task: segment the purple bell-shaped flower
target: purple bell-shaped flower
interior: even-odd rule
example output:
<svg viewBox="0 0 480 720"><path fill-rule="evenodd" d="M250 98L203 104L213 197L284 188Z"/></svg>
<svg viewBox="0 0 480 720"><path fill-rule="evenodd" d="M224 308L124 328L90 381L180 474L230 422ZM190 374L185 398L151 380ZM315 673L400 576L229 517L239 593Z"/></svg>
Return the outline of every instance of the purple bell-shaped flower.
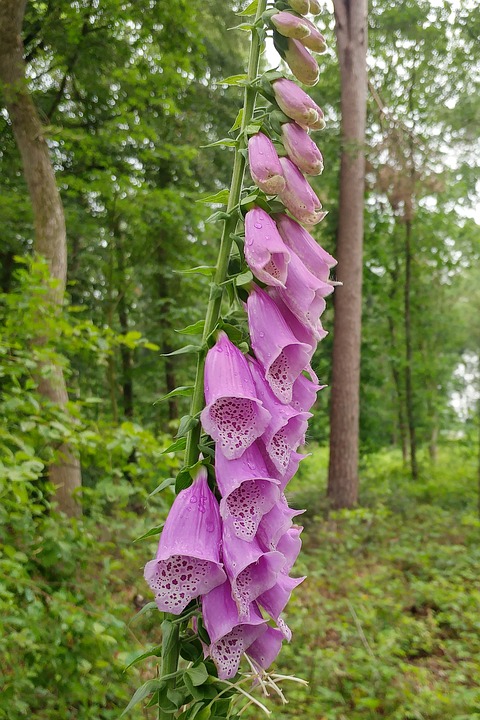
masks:
<svg viewBox="0 0 480 720"><path fill-rule="evenodd" d="M220 512L223 519L231 518L233 530L240 539L250 542L254 538L261 518L269 511L278 500L280 496L279 481L270 477L257 444L253 443L243 454L240 458L233 460L227 460L217 446L215 458L216 479L222 498L220 505Z"/></svg>
<svg viewBox="0 0 480 720"><path fill-rule="evenodd" d="M205 366L205 396L207 404L201 414L201 419L204 429L218 444L225 456L229 459L238 458L264 431L270 419L270 415L255 395L255 389L246 358L238 348L231 342L223 331L219 335L216 345L208 351Z"/></svg>
<svg viewBox="0 0 480 720"><path fill-rule="evenodd" d="M284 287L287 274L287 268L290 257L290 253L279 234L275 223L268 213L259 207L255 207L248 211L245 217L245 242L244 249L246 261L255 277L267 285Z"/></svg>
<svg viewBox="0 0 480 720"><path fill-rule="evenodd" d="M310 411L317 399L317 392L328 386L324 385L320 385L307 379L304 375L300 375L294 383L292 393L292 407L297 410Z"/></svg>
<svg viewBox="0 0 480 720"><path fill-rule="evenodd" d="M159 609L165 612L180 614L193 599L208 592L225 580L226 576L220 561L221 523L217 501L208 486L206 469L202 467L191 486L183 490L177 495L168 515L161 534L156 558L145 565L144 577L155 594L155 600Z"/></svg>
<svg viewBox="0 0 480 720"><path fill-rule="evenodd" d="M316 348L318 342L324 338L329 333L323 327L319 318L314 328L304 324L292 311L285 303L277 288L270 288L268 294L275 303L285 321L297 339L301 342L310 345L312 349L312 355Z"/></svg>
<svg viewBox="0 0 480 720"><path fill-rule="evenodd" d="M296 410L291 407L280 402L273 393L265 379L263 369L256 360L251 360L250 365L252 375L258 396L271 415L271 420L262 437L265 448L276 470L281 474L286 472L292 451L296 450L305 434L311 413Z"/></svg>
<svg viewBox="0 0 480 720"><path fill-rule="evenodd" d="M258 599L258 602L276 623L284 636L287 640L291 640L291 631L280 616L289 601L293 590L301 583L305 580L305 577L297 578L292 578L287 575L280 573L275 584L269 590L264 592Z"/></svg>
<svg viewBox="0 0 480 720"><path fill-rule="evenodd" d="M270 667L280 652L284 638L284 634L279 630L273 627L267 626L266 630L250 645L246 653L256 664L259 667L266 670Z"/></svg>
<svg viewBox="0 0 480 720"><path fill-rule="evenodd" d="M313 352L312 346L299 342L288 326L272 299L261 288L255 287L248 298L247 305L248 316L252 347L257 358L265 370L265 377L275 395L282 403L287 404L291 401L293 383L310 362ZM262 431L263 432L268 424L270 417Z"/></svg>
<svg viewBox="0 0 480 720"><path fill-rule="evenodd" d="M310 272L295 253L291 252L288 275L285 289L279 288L278 295L297 318L312 331L317 340L323 339L325 332L319 322L320 317L326 306L325 297L332 293L334 288L331 284L321 281Z"/></svg>
<svg viewBox="0 0 480 720"><path fill-rule="evenodd" d="M226 519L223 525L223 559L226 571L232 587L232 596L236 603L241 621L247 615L250 604L262 593L274 585L278 575L285 563L285 558L281 553L274 551L264 552L255 539L249 542L239 539L232 526L231 519Z"/></svg>
<svg viewBox="0 0 480 720"><path fill-rule="evenodd" d="M305 512L304 510L296 510L289 507L284 495L279 500L268 513L264 515L258 527L257 538L260 544L265 550L272 551L276 550L279 542L282 537L293 525L293 518ZM225 564L226 569L228 574L227 564Z"/></svg>
<svg viewBox="0 0 480 720"><path fill-rule="evenodd" d="M278 214L275 218L278 230L286 245L293 250L310 272L323 282L329 282L329 277L330 269L337 265L337 261L317 243L313 237L297 222L285 214Z"/></svg>
<svg viewBox="0 0 480 720"><path fill-rule="evenodd" d="M225 679L233 677L237 671L243 654L259 636L265 632L266 622L254 603L250 604L244 617L240 620L237 608L232 596L231 584L227 581L203 597L202 604L203 620L211 642L208 651L217 668L219 679Z"/></svg>

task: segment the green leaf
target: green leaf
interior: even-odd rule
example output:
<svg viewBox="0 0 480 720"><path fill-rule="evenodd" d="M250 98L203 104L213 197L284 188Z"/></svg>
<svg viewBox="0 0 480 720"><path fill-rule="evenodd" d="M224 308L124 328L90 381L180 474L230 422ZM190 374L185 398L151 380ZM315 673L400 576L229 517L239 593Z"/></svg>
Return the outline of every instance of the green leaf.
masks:
<svg viewBox="0 0 480 720"><path fill-rule="evenodd" d="M157 526L152 528L148 531L134 540L132 541L135 543L147 538L160 534L163 528L164 524L165 523L161 523L161 524ZM169 478L168 480L169 484L173 484L173 480ZM158 488L151 494L154 494L160 491ZM161 486L158 487L161 488Z"/></svg>
<svg viewBox="0 0 480 720"><path fill-rule="evenodd" d="M257 13L258 7L258 0L252 0L252 2L242 11L235 14L238 16L249 16L254 15Z"/></svg>
<svg viewBox="0 0 480 720"><path fill-rule="evenodd" d="M220 81L221 84L231 85L234 86L245 85L248 76L245 74L236 74L238 75L233 75L226 78ZM229 28L232 29L237 29L242 26L237 26L237 28Z"/></svg>
<svg viewBox="0 0 480 720"><path fill-rule="evenodd" d="M211 215L207 218L205 222L210 224L216 222L220 220L225 220L229 219L230 215L228 213L221 211L216 211Z"/></svg>
<svg viewBox="0 0 480 720"><path fill-rule="evenodd" d="M184 674L189 677L194 687L197 687L205 683L209 675L204 663L200 662L198 666L194 666L186 670Z"/></svg>
<svg viewBox="0 0 480 720"><path fill-rule="evenodd" d="M211 204L218 203L223 204L227 204L228 202L230 192L228 189L224 189L214 194L206 196L199 199L196 202L206 203Z"/></svg>
<svg viewBox="0 0 480 720"><path fill-rule="evenodd" d="M128 712L136 705L143 700L148 696L159 689L162 685L164 681L157 679L152 679L143 684L142 686L137 689L127 706L121 714L120 717L122 717Z"/></svg>
<svg viewBox="0 0 480 720"><path fill-rule="evenodd" d="M149 611L149 610L156 609L158 610L156 603L152 601L148 603L140 609L138 613L135 614L128 624L132 624L138 620L141 616Z"/></svg>
<svg viewBox="0 0 480 720"><path fill-rule="evenodd" d="M176 494L189 487L192 483L193 479L188 469L182 469L178 474L176 479L175 490Z"/></svg>
<svg viewBox="0 0 480 720"><path fill-rule="evenodd" d="M233 139L229 138L224 138L217 141L199 147L204 148L218 147L222 146L229 147L234 147L237 145L237 141Z"/></svg>
<svg viewBox="0 0 480 720"><path fill-rule="evenodd" d="M169 353L162 353L163 357L173 356L192 353L196 354L200 352L201 349L200 346L190 344Z"/></svg>
<svg viewBox="0 0 480 720"><path fill-rule="evenodd" d="M228 28L228 30L241 30L247 32L248 32L252 31L255 27L256 26L250 23L241 23L241 24L234 26ZM246 84L244 83L237 83L240 84Z"/></svg>
<svg viewBox="0 0 480 720"><path fill-rule="evenodd" d="M195 427L199 423L198 419L189 415L184 415L180 420L179 428L175 437L177 438L181 438L187 435L189 431Z"/></svg>
<svg viewBox="0 0 480 720"><path fill-rule="evenodd" d="M168 454L168 453L177 452L185 450L186 446L186 439L187 438L183 437L178 439L170 445L164 450L162 451L161 455Z"/></svg>
<svg viewBox="0 0 480 720"><path fill-rule="evenodd" d="M189 335L202 334L205 324L205 320L200 320L180 330L175 330L176 333Z"/></svg>
<svg viewBox="0 0 480 720"><path fill-rule="evenodd" d="M231 127L229 132L232 132L236 130L241 127L241 125L243 118L243 108L241 108L238 112L236 118L232 127Z"/></svg>
<svg viewBox="0 0 480 720"><path fill-rule="evenodd" d="M172 478L167 478L161 482L149 495L148 497L153 497L153 496L174 484L175 480Z"/></svg>
<svg viewBox="0 0 480 720"><path fill-rule="evenodd" d="M163 646L159 645L147 651L142 653L133 659L125 668L126 671L131 667L135 665L145 659L153 656L157 657L161 657L162 651L162 647Z"/></svg>
<svg viewBox="0 0 480 720"><path fill-rule="evenodd" d="M180 271L174 271L175 273L188 275L190 274L194 274L209 275L214 273L217 267L213 266L202 265L196 267Z"/></svg>
<svg viewBox="0 0 480 720"><path fill-rule="evenodd" d="M160 398L153 403L154 405L158 403L162 402L168 399L179 396L186 397L193 395L193 386L180 386Z"/></svg>
<svg viewBox="0 0 480 720"><path fill-rule="evenodd" d="M253 279L253 275L249 269L248 271L247 271L236 276L235 281L236 286L241 286L249 284Z"/></svg>

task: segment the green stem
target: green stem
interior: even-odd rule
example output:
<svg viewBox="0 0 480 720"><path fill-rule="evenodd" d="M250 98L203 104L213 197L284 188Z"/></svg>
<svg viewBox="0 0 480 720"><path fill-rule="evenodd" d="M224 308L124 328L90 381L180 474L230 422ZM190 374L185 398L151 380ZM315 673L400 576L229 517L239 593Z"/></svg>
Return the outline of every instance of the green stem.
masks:
<svg viewBox="0 0 480 720"><path fill-rule="evenodd" d="M162 646L162 654L161 673L160 677L164 677L177 671L179 655L179 633L180 629L178 624L171 626L168 632L164 632ZM158 716L158 720L172 720L172 714L164 712L159 706ZM171 688L175 688L176 678L174 677L166 681L167 686ZM165 623L162 623L162 629L165 629ZM168 618L167 614L165 617Z"/></svg>
<svg viewBox="0 0 480 720"><path fill-rule="evenodd" d="M244 131L252 119L257 92L252 84L257 76L262 42L255 28L252 35L248 66L247 78L248 84L245 88L243 111L238 147L236 147L227 212L231 212L240 201L246 160L240 150L245 148ZM217 324L220 316L223 291L220 285L226 280L232 243L231 235L235 230L237 219L232 216L224 222L216 268L207 308L202 341L205 343ZM161 676L175 672L178 666L179 654L179 626L176 624L172 632L176 633L174 637L170 636L168 642L163 643ZM198 357L195 382L190 411L192 417L198 416L204 406L204 375L205 353L201 352ZM185 467L193 466L199 458L198 446L202 429L199 424L188 434L185 458ZM259 20L266 8L267 0L259 0L255 21ZM158 720L172 720L172 716L159 708ZM175 678L167 682L171 687L175 687Z"/></svg>
<svg viewBox="0 0 480 720"><path fill-rule="evenodd" d="M248 84L245 89L243 112L238 145L235 150L235 155L227 212L232 211L240 200L246 161L241 151L244 147L244 131L252 119L257 91L251 84L257 78L261 46L261 41L257 31L253 29L249 58L247 80ZM226 279L232 243L231 235L235 230L237 221L236 217L230 217L224 222L216 268L206 312L205 324L202 338L204 343L215 328L219 319L223 293L220 286ZM204 375L205 353L201 352L198 357L195 382L190 412L191 416L196 417L204 407ZM201 432L201 428L199 424L188 434L184 466L188 467L195 464L198 459L198 448ZM255 21L259 19L265 10L268 0L259 0Z"/></svg>

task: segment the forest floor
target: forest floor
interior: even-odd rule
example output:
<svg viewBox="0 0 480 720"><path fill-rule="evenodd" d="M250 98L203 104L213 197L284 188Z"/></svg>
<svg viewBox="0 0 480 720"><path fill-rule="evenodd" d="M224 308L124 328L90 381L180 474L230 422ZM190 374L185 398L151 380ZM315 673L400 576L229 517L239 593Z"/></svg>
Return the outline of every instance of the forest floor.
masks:
<svg viewBox="0 0 480 720"><path fill-rule="evenodd" d="M362 460L362 507L325 516L326 453L316 448L291 486L290 500L294 506L308 508L304 516L304 546L296 572L309 577L295 592L286 616L294 634L292 643L284 646L275 671L308 679L309 687L288 682L283 687L289 702L285 707L267 698L274 720L297 718L316 720L480 720L480 524L476 511L475 458L464 448L441 449L436 467L422 464L422 480L415 485L408 481L399 457L387 451ZM137 611L151 598L142 576L143 565L155 553L156 537L132 544L132 540L163 519L161 505L126 510L125 500L123 509L110 504L67 532L57 521L43 526L41 542L25 534L5 562L9 563L9 581L0 585L0 640L4 677L0 706L0 719L17 720L28 716L42 720L116 720L136 687L156 674L153 661L124 672L125 666L141 652L161 642L157 611L150 611L131 621ZM155 717L154 710L144 710L139 704L126 716L135 720ZM33 566L26 561L29 545L39 547ZM244 717L261 718L258 709Z"/></svg>

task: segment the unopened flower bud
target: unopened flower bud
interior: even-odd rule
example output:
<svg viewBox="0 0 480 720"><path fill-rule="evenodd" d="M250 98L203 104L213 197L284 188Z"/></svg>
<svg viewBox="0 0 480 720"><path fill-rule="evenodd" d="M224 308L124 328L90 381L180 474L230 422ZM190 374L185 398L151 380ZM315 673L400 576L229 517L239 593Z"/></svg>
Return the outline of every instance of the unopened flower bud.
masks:
<svg viewBox="0 0 480 720"><path fill-rule="evenodd" d="M323 113L316 103L300 88L292 81L284 78L280 78L272 83L276 101L283 112L303 127L312 127L316 126L323 121Z"/></svg>
<svg viewBox="0 0 480 720"><path fill-rule="evenodd" d="M321 11L321 6L319 0L309 0L309 12L314 15L318 15Z"/></svg>
<svg viewBox="0 0 480 720"><path fill-rule="evenodd" d="M304 15L310 12L310 4L309 0L288 0L288 3L292 9L302 15Z"/></svg>
<svg viewBox="0 0 480 720"><path fill-rule="evenodd" d="M310 29L307 25L307 20L286 11L282 11L275 14L271 17L271 21L280 34L286 37L298 39L306 38L310 33Z"/></svg>
<svg viewBox="0 0 480 720"><path fill-rule="evenodd" d="M313 86L318 82L319 74L319 68L315 59L304 46L301 42L292 38L288 38L288 47L284 55L284 59L297 79L305 85Z"/></svg>
<svg viewBox="0 0 480 720"><path fill-rule="evenodd" d="M314 142L305 130L295 123L284 123L282 126L282 133L283 143L289 157L297 166L301 171L309 175L318 175L322 173L324 167L322 154Z"/></svg>
<svg viewBox="0 0 480 720"><path fill-rule="evenodd" d="M286 186L284 191L280 195L281 200L287 208L300 222L311 225L316 224L322 220L325 214L321 212L322 207L320 201L301 172L289 158L280 158L286 182Z"/></svg>
<svg viewBox="0 0 480 720"><path fill-rule="evenodd" d="M277 153L273 144L269 138L262 133L258 133L250 138L248 145L248 153L250 172L255 184L268 195L275 195L282 191L285 187L285 183L282 170Z"/></svg>
<svg viewBox="0 0 480 720"><path fill-rule="evenodd" d="M326 51L327 47L326 41L324 37L310 20L303 18L301 20L303 24L307 26L309 30L309 34L298 38L305 47L317 53L323 53Z"/></svg>

